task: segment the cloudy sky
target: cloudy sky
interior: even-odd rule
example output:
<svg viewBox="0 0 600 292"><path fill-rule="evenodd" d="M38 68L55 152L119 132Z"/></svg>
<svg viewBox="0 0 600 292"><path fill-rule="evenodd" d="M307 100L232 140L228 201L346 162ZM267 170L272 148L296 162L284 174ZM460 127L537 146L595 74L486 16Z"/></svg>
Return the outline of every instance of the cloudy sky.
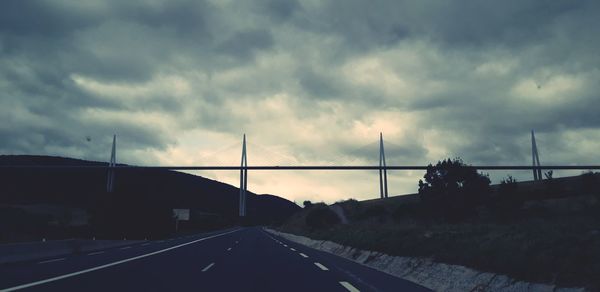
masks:
<svg viewBox="0 0 600 292"><path fill-rule="evenodd" d="M600 164L600 3L596 1L488 1L476 0L454 1L320 1L224 1L38 1L4 0L0 11L0 154L42 154L108 161L113 132L118 136L118 162L143 165L176 165L239 164L242 133L249 135L248 164L350 165L378 163L377 135L384 133L389 165L424 165L444 158L460 156L470 164L530 164L529 130L535 128L542 164ZM249 189L261 193L273 193L298 202L306 199L329 202L349 198L364 199L378 197L378 173L355 171L339 172L308 171L302 172L250 172ZM390 193L395 194L415 192L421 172L391 172ZM201 172L198 174L237 184L237 172ZM530 172L513 173L521 180L530 179ZM495 180L506 173L491 173Z"/></svg>

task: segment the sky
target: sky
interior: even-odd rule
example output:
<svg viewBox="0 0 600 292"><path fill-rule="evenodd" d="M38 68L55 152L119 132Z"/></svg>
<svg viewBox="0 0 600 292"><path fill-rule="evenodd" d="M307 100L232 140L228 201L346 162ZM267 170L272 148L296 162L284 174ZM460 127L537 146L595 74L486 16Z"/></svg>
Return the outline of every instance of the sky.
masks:
<svg viewBox="0 0 600 292"><path fill-rule="evenodd" d="M527 165L531 163L530 131L535 129L541 164L599 164L600 130L600 1L484 0L446 1L270 0L244 1L215 0L169 1L70 1L6 0L0 10L0 154L28 154L64 156L108 162L113 133L117 135L117 162L139 165L239 165L242 135L248 135L248 165L378 165L378 133L383 132L388 165L425 165L446 158L460 157L468 164ZM352 198L361 200L379 197L378 173L371 171L299 171L295 172L255 171L249 173L248 189L258 193L272 193L299 203L305 200L331 202ZM389 173L390 195L414 193L423 171L394 171ZM239 184L239 173L232 171L206 171L195 173L235 185ZM530 172L511 172L520 180L532 180ZM495 183L508 174L504 171L489 173Z"/></svg>

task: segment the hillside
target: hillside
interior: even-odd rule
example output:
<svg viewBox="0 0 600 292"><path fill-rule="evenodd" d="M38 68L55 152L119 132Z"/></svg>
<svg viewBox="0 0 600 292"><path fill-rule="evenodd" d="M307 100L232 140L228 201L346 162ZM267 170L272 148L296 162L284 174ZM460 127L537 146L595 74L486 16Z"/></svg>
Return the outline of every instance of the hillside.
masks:
<svg viewBox="0 0 600 292"><path fill-rule="evenodd" d="M417 194L364 201L348 200L331 205L315 204L295 214L279 227L280 231L306 236L314 239L327 240L364 250L378 251L389 255L430 258L437 262L467 266L481 271L504 274L516 279L541 283L550 283L563 287L586 287L592 291L600 290L600 282L597 276L600 270L600 174L587 174L579 176L533 182L517 183L512 194L521 202L499 212L496 205L488 203L479 206L475 216L466 220L451 222L437 219L433 220L424 215L422 202ZM499 186L492 186L492 195L497 195ZM342 212L347 223L337 215Z"/></svg>
<svg viewBox="0 0 600 292"><path fill-rule="evenodd" d="M87 210L91 213L100 206L110 208L111 203L126 206L133 212L140 207L151 204L165 208L178 208L191 209L194 214L208 214L212 218L217 217L232 224L238 223L239 189L233 186L199 176L174 171L162 170L120 170L116 173L115 184L115 193L106 194L106 184L107 170L97 169L0 169L0 205L9 206L37 205L64 206ZM283 220L300 209L297 205L285 199L272 195L258 195L248 191L247 206L247 224L266 224ZM0 156L0 165L107 165L105 163L58 157L40 156Z"/></svg>

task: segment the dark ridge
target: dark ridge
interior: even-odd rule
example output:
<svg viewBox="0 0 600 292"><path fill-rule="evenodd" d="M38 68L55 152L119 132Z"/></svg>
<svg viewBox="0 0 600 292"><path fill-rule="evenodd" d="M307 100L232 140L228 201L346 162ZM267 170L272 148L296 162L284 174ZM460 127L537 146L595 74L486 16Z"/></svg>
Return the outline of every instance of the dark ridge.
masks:
<svg viewBox="0 0 600 292"><path fill-rule="evenodd" d="M111 197L128 201L130 205L143 204L150 202L172 208L188 208L200 213L213 214L237 221L239 203L239 189L233 186L199 176L174 171L158 169L123 169L116 171L115 184L115 193L108 195L106 191L107 170L102 169L0 169L0 205L48 204L82 208L92 210L102 198ZM272 195L258 195L248 191L247 206L247 222L254 224L268 224L282 221L301 208L285 199ZM59 157L23 155L1 155L0 165L67 165L71 166L104 165L107 163Z"/></svg>

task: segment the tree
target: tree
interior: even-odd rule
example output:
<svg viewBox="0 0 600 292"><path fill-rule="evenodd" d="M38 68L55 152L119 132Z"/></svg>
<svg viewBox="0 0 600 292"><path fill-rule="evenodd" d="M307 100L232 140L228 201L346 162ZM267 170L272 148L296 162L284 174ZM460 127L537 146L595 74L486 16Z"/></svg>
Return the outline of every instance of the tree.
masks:
<svg viewBox="0 0 600 292"><path fill-rule="evenodd" d="M309 208L313 205L311 201L309 200L305 200L303 203L303 205L305 209Z"/></svg>
<svg viewBox="0 0 600 292"><path fill-rule="evenodd" d="M434 166L428 165L424 180L419 180L419 196L427 211L430 216L452 220L461 220L475 215L475 208L483 202L490 191L489 185L491 181L487 175L478 173L476 169L463 163L459 157L453 160L449 159L440 161Z"/></svg>
<svg viewBox="0 0 600 292"><path fill-rule="evenodd" d="M326 205L322 203L320 203L313 206L308 212L305 218L305 222L308 227L312 230L323 229L327 229L341 222L337 214L333 211Z"/></svg>

